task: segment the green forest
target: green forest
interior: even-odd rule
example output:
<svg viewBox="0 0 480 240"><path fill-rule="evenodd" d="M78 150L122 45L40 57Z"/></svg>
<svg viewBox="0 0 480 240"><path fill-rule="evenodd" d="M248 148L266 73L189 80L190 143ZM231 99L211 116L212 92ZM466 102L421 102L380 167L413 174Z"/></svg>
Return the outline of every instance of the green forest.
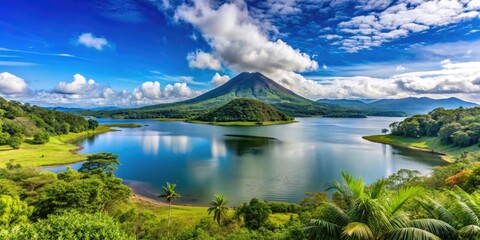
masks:
<svg viewBox="0 0 480 240"><path fill-rule="evenodd" d="M476 107L474 108L461 108L450 110L446 110L442 108L438 108L425 115L417 115L407 118L400 122L395 122L390 125L392 135L402 136L415 138L424 137L436 137L441 143L446 145L451 144L461 147L465 147L480 143L479 142L480 136L480 107Z"/></svg>

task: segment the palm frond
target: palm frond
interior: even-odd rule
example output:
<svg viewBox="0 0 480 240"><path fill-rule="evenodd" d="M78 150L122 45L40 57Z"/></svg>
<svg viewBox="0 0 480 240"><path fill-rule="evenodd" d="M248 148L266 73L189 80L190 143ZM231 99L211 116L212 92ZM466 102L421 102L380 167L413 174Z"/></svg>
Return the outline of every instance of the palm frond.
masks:
<svg viewBox="0 0 480 240"><path fill-rule="evenodd" d="M387 202L386 207L389 213L393 215L403 207L403 206L407 201L420 195L423 189L420 187L408 187L406 188L401 188L394 194L390 196L386 202Z"/></svg>
<svg viewBox="0 0 480 240"><path fill-rule="evenodd" d="M319 210L321 214L321 219L334 223L340 226L345 226L349 221L349 216L339 207L335 204L331 202L324 202L319 206Z"/></svg>
<svg viewBox="0 0 480 240"><path fill-rule="evenodd" d="M459 233L463 240L464 239L479 239L480 237L480 226L476 225L467 225L459 230Z"/></svg>
<svg viewBox="0 0 480 240"><path fill-rule="evenodd" d="M332 186L325 188L326 191L333 190L335 190L340 193L345 200L350 201L353 195L353 194L349 188L336 181L332 184Z"/></svg>
<svg viewBox="0 0 480 240"><path fill-rule="evenodd" d="M358 177L356 178L349 174L344 172L342 172L342 176L345 183L354 196L352 197L358 198L363 197L364 194L365 184L362 179Z"/></svg>
<svg viewBox="0 0 480 240"><path fill-rule="evenodd" d="M392 216L390 216L390 220L389 220L393 228L401 228L408 227L410 220L407 214L403 213L399 213Z"/></svg>
<svg viewBox="0 0 480 240"><path fill-rule="evenodd" d="M385 188L386 181L385 179L381 179L370 185L370 189L369 194L370 192L370 198L376 199L377 198L384 192Z"/></svg>
<svg viewBox="0 0 480 240"><path fill-rule="evenodd" d="M449 224L440 220L434 219L418 219L410 221L409 226L417 228L422 229L434 234L442 239L446 240L449 239L458 239L458 233L456 229Z"/></svg>
<svg viewBox="0 0 480 240"><path fill-rule="evenodd" d="M309 235L309 239L316 240L331 240L329 239L335 240L340 239L341 235L341 227L333 223L319 219L312 219L310 222L309 226L305 227L305 229Z"/></svg>
<svg viewBox="0 0 480 240"><path fill-rule="evenodd" d="M392 226L386 213L386 211L383 207L378 201L377 199L363 198L365 199L360 199L356 201L354 206L348 211L348 216L349 214L351 220L357 222L361 222L367 224L370 228L374 234L376 234L388 231L392 229Z"/></svg>
<svg viewBox="0 0 480 240"><path fill-rule="evenodd" d="M477 200L474 194L471 195L464 191L464 190L457 186L455 186L453 191L461 200L463 202L468 205L469 208L478 216L480 216L480 201Z"/></svg>
<svg viewBox="0 0 480 240"><path fill-rule="evenodd" d="M457 221L455 217L450 211L447 207L432 199L427 197L426 199L417 200L417 203L430 214L430 216L448 223L451 225L456 225L456 221Z"/></svg>
<svg viewBox="0 0 480 240"><path fill-rule="evenodd" d="M457 199L453 205L450 210L452 213L461 224L465 226L466 225L479 225L480 223L479 217L467 204L462 201L458 199Z"/></svg>
<svg viewBox="0 0 480 240"><path fill-rule="evenodd" d="M374 236L371 230L366 224L359 222L352 222L345 226L342 230L342 236L351 239L363 240L367 240L374 239Z"/></svg>
<svg viewBox="0 0 480 240"><path fill-rule="evenodd" d="M409 239L422 240L441 240L441 238L440 238L434 234L422 229L411 227L406 228L396 229L391 231L386 234L385 235L383 239L388 240L405 240Z"/></svg>

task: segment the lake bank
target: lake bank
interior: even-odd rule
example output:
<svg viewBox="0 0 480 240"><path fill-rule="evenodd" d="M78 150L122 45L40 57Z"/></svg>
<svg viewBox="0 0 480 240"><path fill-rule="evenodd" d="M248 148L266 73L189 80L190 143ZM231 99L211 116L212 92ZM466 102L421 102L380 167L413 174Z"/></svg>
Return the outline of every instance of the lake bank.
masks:
<svg viewBox="0 0 480 240"><path fill-rule="evenodd" d="M369 141L379 143L386 144L398 147L406 148L417 151L421 151L435 154L439 155L442 160L452 164L455 160L455 156L459 155L465 151L476 151L480 150L476 145L464 148L456 146L452 144L446 145L440 143L438 139L434 137L426 137L414 138L398 136L390 135L373 135L369 136L363 136L362 138Z"/></svg>
<svg viewBox="0 0 480 240"><path fill-rule="evenodd" d="M121 128L122 127L131 127L131 124L124 126L121 124L111 125L107 124L105 125L101 125L94 131L86 131L78 133L72 133L56 136L51 136L49 142L44 144L32 144L27 142L27 141L21 144L19 149L13 149L6 145L0 146L0 165L3 166L10 161L26 166L28 165L41 166L51 166L62 165L80 162L85 160L89 154L82 154L78 153L84 147L74 144L74 142L93 137L97 135L109 132L118 131L115 127Z"/></svg>
<svg viewBox="0 0 480 240"><path fill-rule="evenodd" d="M290 124L298 122L293 120L287 121L276 121L256 122L207 122L195 120L191 121L186 121L184 122L198 124L203 124L221 126L264 126L279 125Z"/></svg>

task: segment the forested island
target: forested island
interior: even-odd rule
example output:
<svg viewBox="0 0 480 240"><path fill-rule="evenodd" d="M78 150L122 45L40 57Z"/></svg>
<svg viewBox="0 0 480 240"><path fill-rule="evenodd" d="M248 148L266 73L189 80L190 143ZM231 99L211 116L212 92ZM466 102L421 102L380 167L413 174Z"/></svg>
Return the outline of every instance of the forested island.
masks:
<svg viewBox="0 0 480 240"><path fill-rule="evenodd" d="M193 119L191 122L198 123L204 123L220 125L238 125L242 126L255 125L267 125L293 123L294 118L293 118L265 103L254 99L240 98L231 101L225 105L205 114Z"/></svg>

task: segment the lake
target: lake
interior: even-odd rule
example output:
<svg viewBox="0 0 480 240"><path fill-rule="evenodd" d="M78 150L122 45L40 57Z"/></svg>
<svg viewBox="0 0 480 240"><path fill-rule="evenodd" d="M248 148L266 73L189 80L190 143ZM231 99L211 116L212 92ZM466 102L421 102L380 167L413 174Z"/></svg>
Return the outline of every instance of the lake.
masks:
<svg viewBox="0 0 480 240"><path fill-rule="evenodd" d="M405 168L428 172L430 167L444 164L437 155L384 145L363 140L361 136L378 134L392 122L402 120L402 118L370 117L357 119L335 118L297 118L298 123L284 125L243 127L230 127L147 120L121 120L99 119L100 124L113 123L135 123L148 126L140 128L123 128L119 131L106 133L78 142L84 148L81 153L111 152L119 155L121 165L116 172L117 176L123 178L127 184L135 188L138 193L153 197L161 193L161 188L167 181L177 183L177 190L183 197L176 202L204 205L208 204L215 194L222 193L233 205L249 201L252 197L267 200L298 202L305 197L304 192L322 191L335 180L340 180L342 171L361 177L369 184L379 178L386 177L400 169ZM58 171L66 167L47 167L50 171ZM74 164L77 169L82 164Z"/></svg>

